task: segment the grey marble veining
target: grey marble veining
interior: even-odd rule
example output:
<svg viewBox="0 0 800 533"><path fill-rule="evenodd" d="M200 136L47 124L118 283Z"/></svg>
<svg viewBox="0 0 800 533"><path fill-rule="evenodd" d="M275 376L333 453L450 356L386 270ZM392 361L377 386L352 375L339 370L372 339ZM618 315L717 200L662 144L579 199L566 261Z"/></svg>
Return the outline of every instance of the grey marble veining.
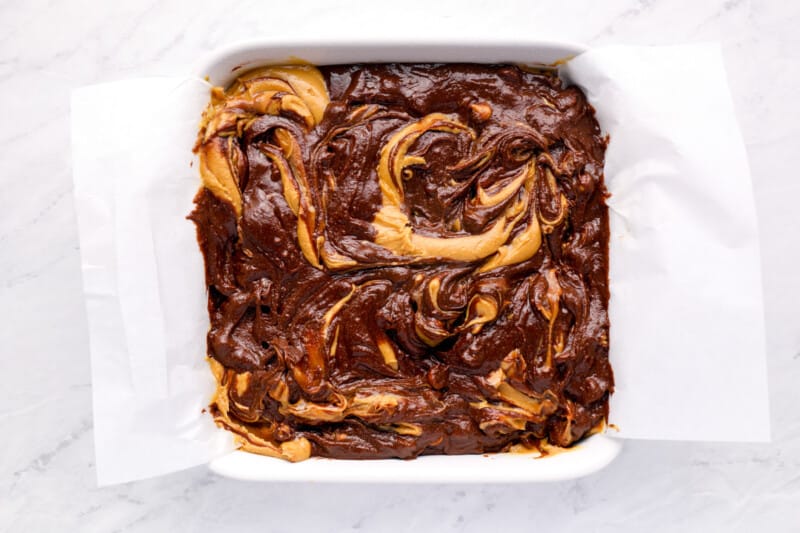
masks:
<svg viewBox="0 0 800 533"><path fill-rule="evenodd" d="M257 526L264 531L468 531L472 530L705 531L800 530L800 417L796 410L800 378L800 276L783 249L800 247L800 179L800 106L795 96L800 82L800 6L792 2L622 0L570 3L430 2L404 3L306 2L266 5L253 1L235 4L166 0L125 4L99 1L0 3L0 282L0 370L5 379L0 394L0 531L240 531ZM630 442L609 469L577 481L531 486L401 486L248 484L220 478L201 468L122 486L97 489L94 476L88 348L70 170L69 90L80 85L136 76L187 72L203 53L231 41L262 36L353 34L366 35L469 35L492 32L513 36L571 39L592 45L613 43L658 44L721 40L734 101L750 159L762 235L783 235L763 248L773 442L767 445Z"/></svg>

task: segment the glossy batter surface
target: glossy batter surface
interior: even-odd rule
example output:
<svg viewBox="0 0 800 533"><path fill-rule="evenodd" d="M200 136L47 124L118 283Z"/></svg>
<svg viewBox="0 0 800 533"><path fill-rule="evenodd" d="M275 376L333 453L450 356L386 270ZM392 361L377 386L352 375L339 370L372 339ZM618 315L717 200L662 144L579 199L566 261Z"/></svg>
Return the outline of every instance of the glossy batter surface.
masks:
<svg viewBox="0 0 800 533"><path fill-rule="evenodd" d="M218 424L236 433L244 449L297 461L313 455L343 458L413 457L422 454L480 453L548 443L567 447L604 423L614 380L608 360L608 221L602 170L606 142L582 92L549 74L527 72L512 66L458 65L357 65L328 67L272 67L244 75L226 91L216 88L204 117L197 145L203 182L193 215L206 264L210 320L208 355L219 385L210 409Z"/></svg>

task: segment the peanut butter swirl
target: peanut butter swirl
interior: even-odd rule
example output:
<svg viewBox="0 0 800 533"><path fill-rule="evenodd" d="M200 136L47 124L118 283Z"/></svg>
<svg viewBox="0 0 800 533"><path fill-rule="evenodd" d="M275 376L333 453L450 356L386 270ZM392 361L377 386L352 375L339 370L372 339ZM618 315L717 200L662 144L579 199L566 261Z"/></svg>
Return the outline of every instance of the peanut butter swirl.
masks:
<svg viewBox="0 0 800 533"><path fill-rule="evenodd" d="M205 261L209 301L208 357L219 386L210 407L217 424L235 433L244 450L298 461L313 455L340 458L408 458L423 454L480 453L547 445L568 446L602 426L614 380L608 360L608 222L602 171L605 145L590 105L577 87L564 87L555 75L524 71L510 65L393 65L297 66L269 67L246 73L227 89L213 88L197 140L202 183L192 215Z"/></svg>

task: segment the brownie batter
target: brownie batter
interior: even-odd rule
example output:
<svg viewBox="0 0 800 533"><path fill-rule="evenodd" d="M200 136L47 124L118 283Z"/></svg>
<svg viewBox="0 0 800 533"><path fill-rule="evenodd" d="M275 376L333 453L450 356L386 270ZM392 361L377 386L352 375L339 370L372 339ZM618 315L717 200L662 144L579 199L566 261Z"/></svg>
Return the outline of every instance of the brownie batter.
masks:
<svg viewBox="0 0 800 533"><path fill-rule="evenodd" d="M316 456L360 459L491 452L550 444L566 447L603 426L614 381L608 359L608 220L602 169L606 143L589 104L578 87L565 87L553 73L525 71L513 65L370 65L269 67L243 75L228 89L215 88L203 119L197 145L203 182L192 216L205 259L209 314L208 357L219 386L210 408L217 423L235 433L244 450L295 460Z"/></svg>

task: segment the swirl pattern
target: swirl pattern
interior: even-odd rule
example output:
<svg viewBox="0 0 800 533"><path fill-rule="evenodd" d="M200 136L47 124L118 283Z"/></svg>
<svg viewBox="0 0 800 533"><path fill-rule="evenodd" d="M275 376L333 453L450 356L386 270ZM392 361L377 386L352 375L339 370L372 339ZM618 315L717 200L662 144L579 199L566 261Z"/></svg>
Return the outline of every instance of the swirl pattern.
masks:
<svg viewBox="0 0 800 533"><path fill-rule="evenodd" d="M608 361L608 226L602 170L605 145L592 110L577 87L563 87L556 76L505 66L449 65L372 65L328 67L271 67L244 74L227 90L215 87L196 142L203 184L192 215L206 262L211 327L208 337L209 359L219 386L210 408L218 424L236 433L244 449L296 461L315 455L348 458L411 457L424 453L475 453L550 444L566 447L603 425L614 381Z"/></svg>

